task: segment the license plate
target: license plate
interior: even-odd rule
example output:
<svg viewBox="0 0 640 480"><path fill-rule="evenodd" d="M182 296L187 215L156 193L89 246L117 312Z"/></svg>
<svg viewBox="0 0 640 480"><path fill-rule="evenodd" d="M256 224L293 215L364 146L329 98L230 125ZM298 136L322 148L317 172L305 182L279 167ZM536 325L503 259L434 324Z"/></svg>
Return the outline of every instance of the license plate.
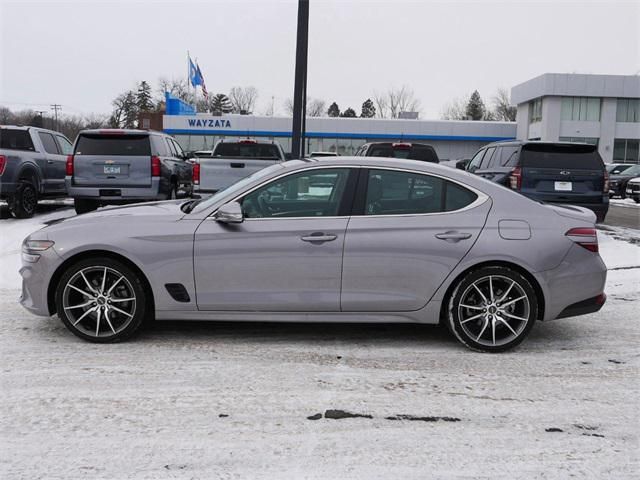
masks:
<svg viewBox="0 0 640 480"><path fill-rule="evenodd" d="M121 167L119 166L104 166L104 174L120 174L121 172Z"/></svg>
<svg viewBox="0 0 640 480"><path fill-rule="evenodd" d="M555 181L555 190L558 191L572 191L572 182L559 181Z"/></svg>

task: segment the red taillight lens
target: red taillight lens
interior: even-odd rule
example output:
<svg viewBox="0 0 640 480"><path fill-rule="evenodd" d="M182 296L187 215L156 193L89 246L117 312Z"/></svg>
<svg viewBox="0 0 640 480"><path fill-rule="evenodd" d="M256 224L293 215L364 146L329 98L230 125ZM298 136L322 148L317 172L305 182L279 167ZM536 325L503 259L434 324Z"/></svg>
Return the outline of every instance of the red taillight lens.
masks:
<svg viewBox="0 0 640 480"><path fill-rule="evenodd" d="M244 139L242 140L241 140L237 143L244 144L257 144L257 141L253 139Z"/></svg>
<svg viewBox="0 0 640 480"><path fill-rule="evenodd" d="M74 174L74 156L72 155L68 155L66 161L66 175L69 176L73 176Z"/></svg>
<svg viewBox="0 0 640 480"><path fill-rule="evenodd" d="M412 148L412 144L411 143L401 142L397 142L392 144L392 148L398 150L409 150Z"/></svg>
<svg viewBox="0 0 640 480"><path fill-rule="evenodd" d="M200 164L196 162L193 166L192 177L193 184L198 185L200 184Z"/></svg>
<svg viewBox="0 0 640 480"><path fill-rule="evenodd" d="M6 165L6 157L2 155L0 155L0 174L1 176L4 172Z"/></svg>
<svg viewBox="0 0 640 480"><path fill-rule="evenodd" d="M515 167L512 171L509 177L510 187L510 188L515 190L519 190L521 189L522 181L522 175L521 168L519 167Z"/></svg>
<svg viewBox="0 0 640 480"><path fill-rule="evenodd" d="M607 171L605 169L604 176L604 184L603 191L605 194L610 192L609 191L610 187L609 182L609 175Z"/></svg>
<svg viewBox="0 0 640 480"><path fill-rule="evenodd" d="M151 176L154 177L160 177L161 173L161 165L160 158L157 156L152 156L151 159Z"/></svg>
<svg viewBox="0 0 640 480"><path fill-rule="evenodd" d="M580 227L576 228L573 228L566 232L566 236L579 245L584 248L592 252L597 252L599 251L597 235L595 228L585 227Z"/></svg>

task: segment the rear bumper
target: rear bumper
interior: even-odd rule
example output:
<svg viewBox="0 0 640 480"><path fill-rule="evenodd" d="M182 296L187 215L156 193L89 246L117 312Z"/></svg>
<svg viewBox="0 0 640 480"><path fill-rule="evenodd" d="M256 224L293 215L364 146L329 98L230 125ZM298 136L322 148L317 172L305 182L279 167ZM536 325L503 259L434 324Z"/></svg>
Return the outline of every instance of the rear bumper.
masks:
<svg viewBox="0 0 640 480"><path fill-rule="evenodd" d="M73 185L70 176L65 179L68 197L83 199L98 200L105 203L114 203L125 202L129 200L158 200L166 198L160 192L160 178L153 178L150 187L141 187L103 186L83 186Z"/></svg>
<svg viewBox="0 0 640 480"><path fill-rule="evenodd" d="M604 305L606 301L606 294L602 293L602 294L590 298L573 304L565 308L556 318L563 318L583 315L599 311Z"/></svg>

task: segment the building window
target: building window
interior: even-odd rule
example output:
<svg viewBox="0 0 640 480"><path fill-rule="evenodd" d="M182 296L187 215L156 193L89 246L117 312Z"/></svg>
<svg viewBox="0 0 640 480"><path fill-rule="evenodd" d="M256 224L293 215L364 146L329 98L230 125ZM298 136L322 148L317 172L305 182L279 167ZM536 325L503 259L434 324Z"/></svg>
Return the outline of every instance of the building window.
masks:
<svg viewBox="0 0 640 480"><path fill-rule="evenodd" d="M616 122L625 122L640 123L640 99L622 98L617 99L617 103Z"/></svg>
<svg viewBox="0 0 640 480"><path fill-rule="evenodd" d="M529 103L529 119L530 123L538 122L542 120L542 98L537 98Z"/></svg>
<svg viewBox="0 0 640 480"><path fill-rule="evenodd" d="M578 121L591 121L595 122L600 121L601 99L599 98L587 97L562 97L561 110L561 120Z"/></svg>
<svg viewBox="0 0 640 480"><path fill-rule="evenodd" d="M587 144L598 145L599 139L594 137L559 137L559 141L564 142L585 143Z"/></svg>
<svg viewBox="0 0 640 480"><path fill-rule="evenodd" d="M640 140L636 139L615 139L614 144L613 159L615 162L628 163L640 163Z"/></svg>

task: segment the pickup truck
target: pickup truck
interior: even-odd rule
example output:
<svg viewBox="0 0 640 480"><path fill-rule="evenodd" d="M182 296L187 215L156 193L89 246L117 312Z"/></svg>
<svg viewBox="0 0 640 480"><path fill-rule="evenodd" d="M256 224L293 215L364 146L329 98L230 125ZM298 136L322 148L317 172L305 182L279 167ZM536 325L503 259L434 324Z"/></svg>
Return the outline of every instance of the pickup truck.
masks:
<svg viewBox="0 0 640 480"><path fill-rule="evenodd" d="M126 129L81 130L76 140L72 154L67 158L66 171L66 185L69 196L73 198L76 211L79 215L94 210L103 205L122 204L145 201L175 199L181 191L186 196L192 196L193 167L180 147L172 137L160 132Z"/></svg>
<svg viewBox="0 0 640 480"><path fill-rule="evenodd" d="M194 170L194 192L207 194L216 192L257 171L279 162L285 161L285 154L281 146L274 142L261 142L250 139L233 142L221 141L215 145L211 158L201 157L195 159Z"/></svg>
<svg viewBox="0 0 640 480"><path fill-rule="evenodd" d="M33 216L39 199L44 198L66 197L65 178L65 164L67 156L72 152L71 142L63 135L57 132L36 127L20 126L8 126L0 125L0 199L6 201L12 215L17 218L28 218Z"/></svg>

